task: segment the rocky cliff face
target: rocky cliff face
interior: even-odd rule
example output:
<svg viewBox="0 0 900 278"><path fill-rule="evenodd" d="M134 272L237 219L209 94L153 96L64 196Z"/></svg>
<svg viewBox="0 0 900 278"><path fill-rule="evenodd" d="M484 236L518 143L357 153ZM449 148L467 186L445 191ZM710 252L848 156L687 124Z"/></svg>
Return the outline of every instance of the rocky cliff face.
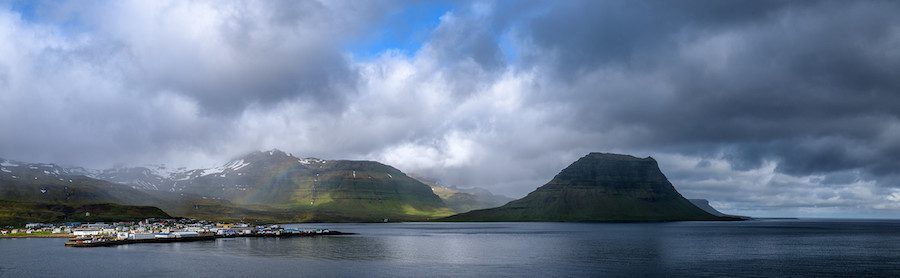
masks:
<svg viewBox="0 0 900 278"><path fill-rule="evenodd" d="M653 158L639 158L627 155L600 153L589 153L563 170L550 181L523 198L494 209L478 210L450 217L447 220L470 221L667 221L690 220L728 220L730 219L712 215L698 208L678 193L662 172Z"/></svg>

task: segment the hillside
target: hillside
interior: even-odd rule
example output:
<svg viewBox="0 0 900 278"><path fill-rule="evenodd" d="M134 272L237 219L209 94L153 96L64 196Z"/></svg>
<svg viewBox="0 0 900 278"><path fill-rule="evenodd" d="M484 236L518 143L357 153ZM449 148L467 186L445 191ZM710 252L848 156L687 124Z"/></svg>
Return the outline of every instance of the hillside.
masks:
<svg viewBox="0 0 900 278"><path fill-rule="evenodd" d="M732 218L714 216L702 210L680 195L659 169L656 161L651 158L638 158L626 155L599 153L591 153L581 158L557 174L551 181L532 192L522 199L516 200L498 208L473 211L445 218L446 221L668 221L691 220L736 220Z"/></svg>
<svg viewBox="0 0 900 278"><path fill-rule="evenodd" d="M114 203L132 205L153 205L161 203L160 199L144 192L119 184L70 173L65 169L54 164L38 163L27 163L0 159L0 200L9 200L23 202L80 204L99 203Z"/></svg>
<svg viewBox="0 0 900 278"><path fill-rule="evenodd" d="M0 226L21 226L27 223L37 222L42 223L83 222L105 222L138 221L148 218L173 218L158 208L149 206L131 206L107 203L93 204L57 204L6 201L0 199Z"/></svg>

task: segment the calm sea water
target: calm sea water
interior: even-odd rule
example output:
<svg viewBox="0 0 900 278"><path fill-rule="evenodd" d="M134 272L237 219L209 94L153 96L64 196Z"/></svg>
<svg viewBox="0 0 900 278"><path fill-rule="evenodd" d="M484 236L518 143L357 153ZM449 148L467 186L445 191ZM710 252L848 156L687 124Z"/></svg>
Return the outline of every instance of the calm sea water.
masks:
<svg viewBox="0 0 900 278"><path fill-rule="evenodd" d="M312 277L353 276L377 277L494 276L561 277L606 276L885 276L900 277L900 221L794 220L735 222L615 223L432 223L364 224L306 224L289 226L327 228L360 234L351 236L308 238L257 238L219 239L215 241L165 244L145 244L98 248L65 248L63 239L0 239L0 277L52 277L56 276L93 277L218 277L251 276Z"/></svg>

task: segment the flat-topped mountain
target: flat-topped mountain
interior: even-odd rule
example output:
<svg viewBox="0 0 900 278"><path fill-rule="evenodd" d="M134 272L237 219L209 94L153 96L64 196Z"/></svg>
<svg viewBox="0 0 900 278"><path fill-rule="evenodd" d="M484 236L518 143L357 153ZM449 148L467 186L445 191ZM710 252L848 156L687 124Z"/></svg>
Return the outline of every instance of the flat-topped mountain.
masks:
<svg viewBox="0 0 900 278"><path fill-rule="evenodd" d="M653 158L639 158L627 155L603 153L590 153L567 167L558 174L549 182L524 197L497 208L473 211L445 218L448 221L668 221L691 220L737 220L733 218L715 216L702 210L679 194L661 171Z"/></svg>

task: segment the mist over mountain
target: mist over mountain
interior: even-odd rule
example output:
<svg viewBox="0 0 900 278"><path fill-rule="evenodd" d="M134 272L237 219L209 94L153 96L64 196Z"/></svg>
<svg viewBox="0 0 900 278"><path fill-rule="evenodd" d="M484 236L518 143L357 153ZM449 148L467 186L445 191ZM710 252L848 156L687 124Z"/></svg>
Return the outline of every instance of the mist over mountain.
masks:
<svg viewBox="0 0 900 278"><path fill-rule="evenodd" d="M506 196L494 194L486 189L475 187L462 188L453 186L443 185L434 179L425 177L418 175L413 175L413 177L429 186L435 194L439 196L450 209L457 213L461 213L479 209L498 207L514 199Z"/></svg>
<svg viewBox="0 0 900 278"><path fill-rule="evenodd" d="M27 222L116 221L131 221L154 217L172 217L158 207L171 207L169 202L163 198L120 184L92 178L83 175L83 171L70 171L55 164L41 163L30 163L7 160L0 158L0 226L11 225L20 225Z"/></svg>

